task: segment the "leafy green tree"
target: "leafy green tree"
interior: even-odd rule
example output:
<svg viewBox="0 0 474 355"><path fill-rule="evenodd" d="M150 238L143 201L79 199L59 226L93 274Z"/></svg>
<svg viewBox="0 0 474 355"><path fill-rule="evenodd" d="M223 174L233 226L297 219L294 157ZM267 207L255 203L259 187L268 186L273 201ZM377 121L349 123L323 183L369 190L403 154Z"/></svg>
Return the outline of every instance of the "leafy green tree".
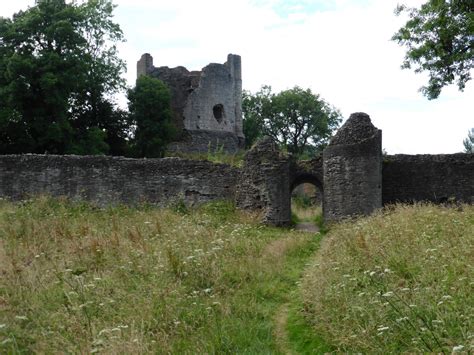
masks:
<svg viewBox="0 0 474 355"><path fill-rule="evenodd" d="M310 89L304 89L297 87L274 94L269 86L263 86L260 91L253 95L245 91L243 98L244 132L250 145L258 136L269 135L278 142L291 153L300 156L306 153L314 153L325 146L332 133L339 125L342 119L339 111L330 105L318 95L312 93Z"/></svg>
<svg viewBox="0 0 474 355"><path fill-rule="evenodd" d="M40 1L36 6L15 14L12 19L0 17L0 132L0 153L46 152L59 154L81 152L86 154L105 153L111 150L107 140L113 133L106 124L112 118L102 116L104 107L111 104L106 98L124 87L124 80L120 77L125 64L118 58L115 43L124 39L121 30L112 20L113 7L111 0L89 0L79 4L62 0Z"/></svg>
<svg viewBox="0 0 474 355"><path fill-rule="evenodd" d="M465 149L465 153L469 153L473 154L474 152L474 128L468 132L468 136L464 141L463 139L463 144Z"/></svg>
<svg viewBox="0 0 474 355"><path fill-rule="evenodd" d="M443 87L455 82L461 92L465 87L466 83L471 79L471 70L474 66L474 2L470 0L429 0L418 9L400 5L396 9L396 15L406 12L409 17L408 21L391 39L408 48L402 67L410 69L413 65L416 72L429 71L429 80L428 85L421 88L421 92L429 99L436 99L440 94Z"/></svg>
<svg viewBox="0 0 474 355"><path fill-rule="evenodd" d="M246 148L250 148L254 144L256 140L264 135L264 125L263 127L264 118L270 116L271 100L270 102L271 91L271 87L267 86L262 86L261 90L254 94L245 90L243 92L242 106L243 118L243 129L245 137L245 142Z"/></svg>
<svg viewBox="0 0 474 355"><path fill-rule="evenodd" d="M176 134L176 129L172 121L171 100L171 95L167 86L161 81L155 78L144 76L140 76L137 81L135 88L129 90L128 94L130 118L135 126L134 138L132 142L132 148L135 156L140 157L162 157L165 152L167 144L172 141Z"/></svg>

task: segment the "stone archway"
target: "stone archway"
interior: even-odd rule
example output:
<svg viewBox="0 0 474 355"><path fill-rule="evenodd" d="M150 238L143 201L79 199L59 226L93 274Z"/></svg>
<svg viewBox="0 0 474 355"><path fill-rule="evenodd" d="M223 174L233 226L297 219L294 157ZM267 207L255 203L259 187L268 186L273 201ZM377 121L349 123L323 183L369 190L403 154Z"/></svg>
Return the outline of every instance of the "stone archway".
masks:
<svg viewBox="0 0 474 355"><path fill-rule="evenodd" d="M363 113L354 113L332 138L322 155L307 161L295 161L280 151L277 145L269 136L260 141L246 154L242 171L236 191L236 204L239 208L263 211L263 223L275 225L289 225L291 221L291 212L290 195L293 188L301 182L308 181L323 191L323 208L324 220L335 221L355 215L367 215L382 206L382 172L381 131L372 125L369 116Z"/></svg>
<svg viewBox="0 0 474 355"><path fill-rule="evenodd" d="M241 209L259 210L263 211L263 223L286 226L291 224L291 192L294 187L304 182L312 183L322 192L323 171L322 158L318 157L311 160L298 162L280 151L276 143L269 136L261 140L246 154L239 184L236 189L236 205Z"/></svg>
<svg viewBox="0 0 474 355"><path fill-rule="evenodd" d="M289 196L290 212L292 217L302 222L308 222L313 220L316 216L320 214L323 205L324 193L322 174L322 161L319 156L311 160L307 161L292 162L294 163L290 165L290 177ZM299 192L299 196L293 191L300 187L304 190ZM316 195L319 201L317 202L313 199ZM313 195L310 202L310 198L309 194ZM304 186L307 184L312 186Z"/></svg>

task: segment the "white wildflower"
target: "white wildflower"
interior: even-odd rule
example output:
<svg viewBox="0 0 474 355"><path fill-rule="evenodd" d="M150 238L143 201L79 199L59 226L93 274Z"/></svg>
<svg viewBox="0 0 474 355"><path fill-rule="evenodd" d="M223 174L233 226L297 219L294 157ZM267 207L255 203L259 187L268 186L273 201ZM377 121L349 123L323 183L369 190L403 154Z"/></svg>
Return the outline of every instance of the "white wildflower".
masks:
<svg viewBox="0 0 474 355"><path fill-rule="evenodd" d="M107 328L104 329L103 328L100 332L99 330L98 336L100 336L105 333L109 333L111 331ZM95 345L98 345L96 344L98 343L94 342Z"/></svg>
<svg viewBox="0 0 474 355"><path fill-rule="evenodd" d="M369 274L369 276L373 276L377 273L375 271L371 271Z"/></svg>
<svg viewBox="0 0 474 355"><path fill-rule="evenodd" d="M409 318L405 316L405 317L400 318L396 319L396 322L399 323L405 321L407 321Z"/></svg>
<svg viewBox="0 0 474 355"><path fill-rule="evenodd" d="M5 324L0 324L0 329L6 328L7 325Z"/></svg>
<svg viewBox="0 0 474 355"><path fill-rule="evenodd" d="M458 352L463 350L464 348L464 346L462 345L458 345L453 347L452 352Z"/></svg>

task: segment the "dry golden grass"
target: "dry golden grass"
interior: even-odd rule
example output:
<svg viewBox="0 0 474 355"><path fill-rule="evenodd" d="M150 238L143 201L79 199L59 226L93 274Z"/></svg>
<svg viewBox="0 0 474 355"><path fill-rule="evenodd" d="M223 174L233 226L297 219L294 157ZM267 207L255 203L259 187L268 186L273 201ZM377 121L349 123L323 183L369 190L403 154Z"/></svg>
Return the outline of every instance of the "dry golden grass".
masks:
<svg viewBox="0 0 474 355"><path fill-rule="evenodd" d="M307 319L313 324L315 332L342 351L387 353L394 352L431 352L474 351L474 229L474 206L465 205L458 208L450 208L428 205L398 206L374 216L335 225L323 241L320 251L306 271L302 287Z"/></svg>

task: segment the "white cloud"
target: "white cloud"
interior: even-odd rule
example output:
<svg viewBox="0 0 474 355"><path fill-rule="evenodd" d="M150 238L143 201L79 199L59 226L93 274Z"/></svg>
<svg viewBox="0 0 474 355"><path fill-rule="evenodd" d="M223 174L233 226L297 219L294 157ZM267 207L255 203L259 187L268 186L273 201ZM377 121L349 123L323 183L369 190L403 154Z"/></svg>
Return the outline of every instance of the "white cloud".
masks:
<svg viewBox="0 0 474 355"><path fill-rule="evenodd" d="M313 6L318 1L248 0L116 0L116 20L123 29L127 42L120 46L121 56L128 61L127 81L133 86L136 73L136 62L142 53L149 52L154 57L155 65L185 66L189 69L199 69L211 62L225 62L228 52L242 55L244 88L257 91L263 83L272 85L276 91L295 86L309 87L343 112L346 118L351 112L364 111L371 115L375 125L383 130L384 147L391 153L450 153L463 150L462 141L474 123L472 105L474 94L474 83L470 82L465 92L461 93L454 88L445 89L438 100L428 101L417 91L426 81L426 75L417 75L410 71L402 71L400 67L405 51L389 39L403 23L403 19L395 17L393 12L398 0L335 0L331 2L321 1L326 7ZM33 1L18 0L0 4L0 15L9 15L17 9L31 5ZM425 0L408 0L403 2L410 6L417 6ZM288 11L287 16L280 16L282 11Z"/></svg>

